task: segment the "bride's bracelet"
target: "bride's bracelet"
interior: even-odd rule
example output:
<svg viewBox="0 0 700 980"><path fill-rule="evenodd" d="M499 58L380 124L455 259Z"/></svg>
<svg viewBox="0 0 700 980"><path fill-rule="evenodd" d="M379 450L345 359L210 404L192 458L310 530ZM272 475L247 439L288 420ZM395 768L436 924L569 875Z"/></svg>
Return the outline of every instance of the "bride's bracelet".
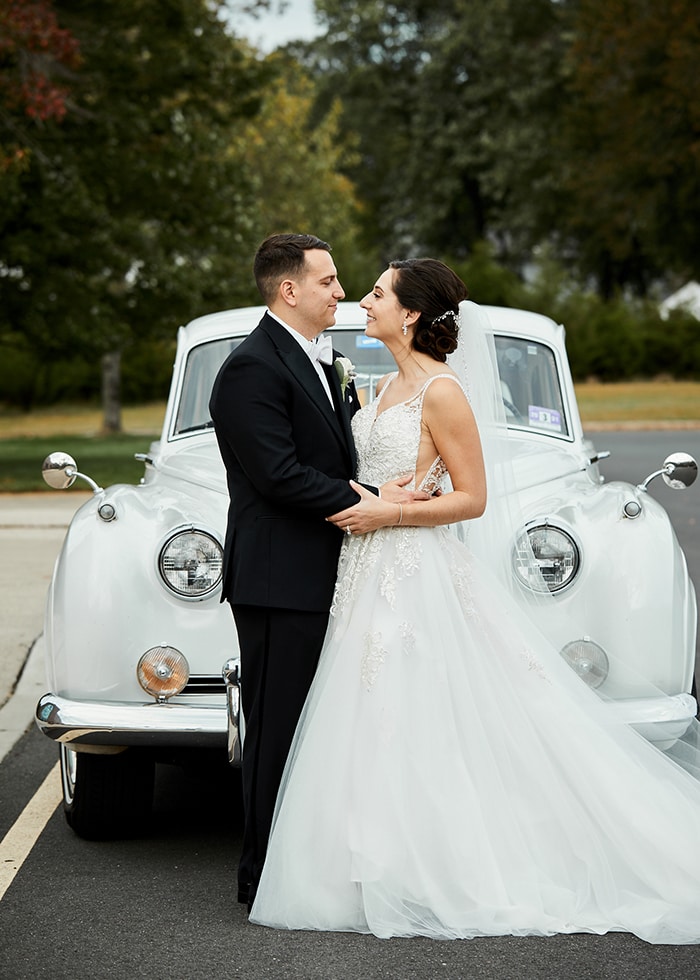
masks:
<svg viewBox="0 0 700 980"><path fill-rule="evenodd" d="M397 526L402 524L403 516L403 511L402 504L398 503L399 508L400 512L399 519L396 526Z"/></svg>

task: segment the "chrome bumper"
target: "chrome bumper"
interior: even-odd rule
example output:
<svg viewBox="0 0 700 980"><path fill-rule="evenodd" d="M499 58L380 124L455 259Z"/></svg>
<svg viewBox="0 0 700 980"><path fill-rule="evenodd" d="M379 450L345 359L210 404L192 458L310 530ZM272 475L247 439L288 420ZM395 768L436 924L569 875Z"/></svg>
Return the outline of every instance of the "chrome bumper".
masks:
<svg viewBox="0 0 700 980"><path fill-rule="evenodd" d="M176 746L202 748L215 747L226 748L229 738L228 712L225 705L213 706L150 703L138 704L120 702L110 703L71 700L48 693L41 698L35 712L35 722L42 733L49 738L71 745L77 749L82 745L141 746Z"/></svg>
<svg viewBox="0 0 700 980"><path fill-rule="evenodd" d="M651 742L658 743L672 743L682 737L696 716L698 708L696 700L690 694L683 693L664 699L651 698L645 699L630 699L610 702L609 706L618 719L630 725Z"/></svg>

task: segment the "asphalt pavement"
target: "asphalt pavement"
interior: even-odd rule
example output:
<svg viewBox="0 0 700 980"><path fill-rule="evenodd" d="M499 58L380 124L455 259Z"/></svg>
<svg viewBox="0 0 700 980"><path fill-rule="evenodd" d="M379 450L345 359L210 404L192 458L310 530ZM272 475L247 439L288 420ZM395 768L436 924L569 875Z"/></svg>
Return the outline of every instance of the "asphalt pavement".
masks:
<svg viewBox="0 0 700 980"><path fill-rule="evenodd" d="M28 494L0 494L0 660L0 760L6 755L26 729L38 698L47 690L41 645L45 599L55 562L69 523L74 513L91 494L77 491L55 492L48 491Z"/></svg>

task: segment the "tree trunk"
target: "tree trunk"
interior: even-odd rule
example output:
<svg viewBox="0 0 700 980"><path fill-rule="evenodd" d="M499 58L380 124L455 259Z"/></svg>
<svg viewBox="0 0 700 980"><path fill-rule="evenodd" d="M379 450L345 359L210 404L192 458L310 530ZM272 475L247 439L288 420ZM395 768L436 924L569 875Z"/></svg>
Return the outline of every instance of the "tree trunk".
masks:
<svg viewBox="0 0 700 980"><path fill-rule="evenodd" d="M121 399L120 395L121 381L121 351L114 351L101 356L101 384L103 419L103 432L108 433L118 433L122 431L121 416Z"/></svg>

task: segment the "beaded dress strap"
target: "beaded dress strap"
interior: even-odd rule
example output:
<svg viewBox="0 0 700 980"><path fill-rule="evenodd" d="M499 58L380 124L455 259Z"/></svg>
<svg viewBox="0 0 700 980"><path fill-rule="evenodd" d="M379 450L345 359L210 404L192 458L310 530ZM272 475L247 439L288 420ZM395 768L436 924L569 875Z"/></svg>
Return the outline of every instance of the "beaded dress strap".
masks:
<svg viewBox="0 0 700 980"><path fill-rule="evenodd" d="M438 455L430 466L417 489L425 491L431 494L436 493L441 487L441 481L447 474L447 467L441 456ZM448 378L453 380L464 392L464 388L459 378L452 374L448 373L441 373L428 379L423 387L411 401L420 399L421 415L422 413L422 405L425 393L432 382L440 378Z"/></svg>
<svg viewBox="0 0 700 980"><path fill-rule="evenodd" d="M387 379L380 392L376 397L374 402L375 406L378 406L382 399L386 391L390 386L391 382L398 376L398 371L390 373L387 377Z"/></svg>
<svg viewBox="0 0 700 980"><path fill-rule="evenodd" d="M422 400L427 389L434 380L445 378L453 380L464 392L464 387L458 377L450 373L440 373L427 379L421 389L403 402L397 404L409 404L420 398ZM376 405L378 406L385 393L390 386L391 382L398 377L398 372L393 372L388 376L387 380L375 401Z"/></svg>
<svg viewBox="0 0 700 980"><path fill-rule="evenodd" d="M464 393L464 388L459 378L453 374L449 373L441 373L428 378L428 379L420 390L407 401L412 401L418 398L423 400L425 393L432 382L438 379L446 378L454 381L462 390Z"/></svg>

